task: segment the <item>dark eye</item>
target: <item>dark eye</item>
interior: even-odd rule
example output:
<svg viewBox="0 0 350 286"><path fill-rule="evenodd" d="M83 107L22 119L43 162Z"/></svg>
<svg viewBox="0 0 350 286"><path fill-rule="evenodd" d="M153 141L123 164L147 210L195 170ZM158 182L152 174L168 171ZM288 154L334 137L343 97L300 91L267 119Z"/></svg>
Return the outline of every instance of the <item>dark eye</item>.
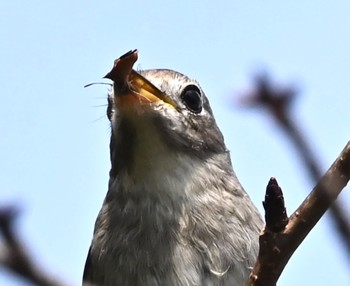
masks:
<svg viewBox="0 0 350 286"><path fill-rule="evenodd" d="M184 90L181 95L181 98L184 103L188 109L195 113L200 113L202 109L202 102L201 93L198 87L194 85L188 85Z"/></svg>

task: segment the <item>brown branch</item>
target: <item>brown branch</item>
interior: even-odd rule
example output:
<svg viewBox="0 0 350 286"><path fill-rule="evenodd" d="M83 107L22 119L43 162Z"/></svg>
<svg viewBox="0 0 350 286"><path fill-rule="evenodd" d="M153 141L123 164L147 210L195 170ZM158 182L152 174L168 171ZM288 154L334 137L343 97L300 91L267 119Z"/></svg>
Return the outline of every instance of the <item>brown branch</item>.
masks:
<svg viewBox="0 0 350 286"><path fill-rule="evenodd" d="M294 252L322 216L332 204L346 185L350 179L350 140L337 159L318 183L313 190L295 212L291 216L287 225L283 231L277 232L273 232L266 227L259 239L260 247L258 258L253 270L246 285L249 286L274 286L287 263Z"/></svg>
<svg viewBox="0 0 350 286"><path fill-rule="evenodd" d="M2 235L4 242L0 249L0 266L4 267L9 271L18 276L30 282L34 285L43 286L61 286L66 285L57 280L47 273L42 270L42 268L35 264L35 262L28 253L26 249L14 231L14 222L18 213L16 209L12 207L9 207L0 209L0 233Z"/></svg>
<svg viewBox="0 0 350 286"><path fill-rule="evenodd" d="M290 116L291 107L292 103L296 96L296 89L290 87L278 89L272 86L266 75L261 75L256 78L256 85L255 92L245 97L244 100L247 106L254 106L266 108L279 125L285 132L295 146L311 178L316 185L323 173L317 159L302 133ZM335 201L330 208L330 214L339 235L345 247L350 261L350 230L349 219L344 212L340 201Z"/></svg>

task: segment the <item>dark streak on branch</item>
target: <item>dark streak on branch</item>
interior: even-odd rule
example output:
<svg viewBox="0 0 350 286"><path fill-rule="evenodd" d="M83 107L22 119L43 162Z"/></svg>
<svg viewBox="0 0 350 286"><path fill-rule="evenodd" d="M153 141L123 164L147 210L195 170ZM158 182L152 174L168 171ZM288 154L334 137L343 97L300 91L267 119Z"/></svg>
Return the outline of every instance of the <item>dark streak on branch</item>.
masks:
<svg viewBox="0 0 350 286"><path fill-rule="evenodd" d="M276 178L271 178L266 189L265 202L264 200L263 205L265 210L265 214L266 228L273 232L278 232L283 231L288 223L288 218L285 207L283 194L281 189L278 184Z"/></svg>

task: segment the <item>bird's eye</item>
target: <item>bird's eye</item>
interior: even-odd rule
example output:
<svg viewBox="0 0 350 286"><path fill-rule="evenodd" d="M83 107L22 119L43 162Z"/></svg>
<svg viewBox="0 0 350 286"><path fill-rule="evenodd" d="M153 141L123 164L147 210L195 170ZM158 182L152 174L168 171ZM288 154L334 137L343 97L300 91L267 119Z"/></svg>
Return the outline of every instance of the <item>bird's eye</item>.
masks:
<svg viewBox="0 0 350 286"><path fill-rule="evenodd" d="M184 90L181 95L181 98L184 103L187 107L188 109L195 113L200 113L202 109L202 102L201 93L198 87L194 85L188 85Z"/></svg>

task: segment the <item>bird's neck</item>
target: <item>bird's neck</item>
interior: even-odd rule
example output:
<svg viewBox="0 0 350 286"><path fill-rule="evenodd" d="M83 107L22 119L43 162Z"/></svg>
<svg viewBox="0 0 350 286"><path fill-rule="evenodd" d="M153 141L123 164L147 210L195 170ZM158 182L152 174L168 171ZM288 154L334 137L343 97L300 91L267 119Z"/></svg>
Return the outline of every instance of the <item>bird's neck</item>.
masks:
<svg viewBox="0 0 350 286"><path fill-rule="evenodd" d="M115 212L113 215L125 217L129 215L136 219L138 218L144 220L148 219L150 223L155 223L154 227L162 228L161 221L165 226L172 221L182 224L184 220L195 212L202 212L201 208L211 208L211 206L220 205L224 199L225 193L234 190L243 190L237 179L233 180L234 174L229 163L228 154L218 154L204 161L190 155L173 153L166 151L166 155L160 151L147 162L139 158L138 169L124 169L110 177L109 190L106 198L106 202L111 201ZM118 211L114 208L119 207Z"/></svg>
<svg viewBox="0 0 350 286"><path fill-rule="evenodd" d="M138 156L132 167L123 169L110 178L108 195L117 199L122 203L128 204L128 202L133 204L140 212L149 213L148 209L158 210L164 215L168 212L181 212L183 207L195 193L193 193L195 186L202 180L200 176L205 175L204 169L206 169L203 163L198 160L182 154L178 154L167 151L163 154L163 150L159 149L157 153L151 156L146 152ZM201 168L204 172L200 172Z"/></svg>
<svg viewBox="0 0 350 286"><path fill-rule="evenodd" d="M110 174L109 190L106 198L105 205L113 201L110 216L119 217L131 216L130 221L124 219L124 223L128 223L134 219L149 219L150 223L154 223L154 227L163 228L158 222L162 222L164 226L172 220L180 223L193 210L201 211L201 207L210 208L210 202L208 198L217 204L222 204L224 188L235 189L242 189L232 170L228 152L207 154L205 158L199 157L192 152L181 150L174 150L161 135L154 125L138 120L136 124L131 120L121 120L113 126L113 130L118 136L112 134L111 147L111 154L112 168Z"/></svg>

